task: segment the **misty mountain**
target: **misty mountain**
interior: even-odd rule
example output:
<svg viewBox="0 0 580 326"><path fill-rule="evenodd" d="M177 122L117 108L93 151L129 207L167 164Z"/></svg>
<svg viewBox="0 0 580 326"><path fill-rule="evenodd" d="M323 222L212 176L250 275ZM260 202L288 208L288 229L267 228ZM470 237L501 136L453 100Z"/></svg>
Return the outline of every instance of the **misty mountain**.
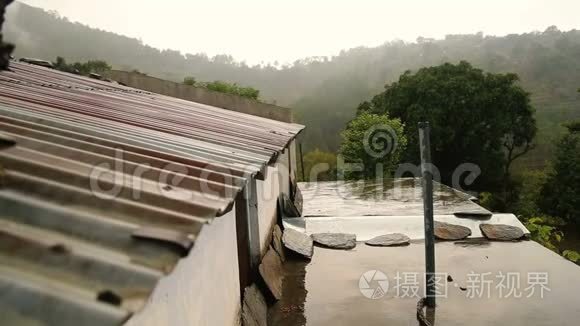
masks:
<svg viewBox="0 0 580 326"><path fill-rule="evenodd" d="M181 82L185 76L192 76L202 81L223 80L260 89L261 97L267 101L294 108L298 121L306 124L308 128L303 140L307 149L336 150L340 141L339 134L346 122L352 118L359 103L382 91L385 85L394 81L406 70L416 70L420 67L467 60L475 66L490 72L514 72L520 76L523 87L531 93L539 124L538 147L528 159L528 165L540 164L550 155L552 142L561 134L560 122L580 117L580 95L577 91L580 86L580 30L562 32L553 26L541 32L508 35L504 37L486 36L481 33L469 35L449 35L441 40L419 38L413 44L395 40L373 48L361 47L343 51L336 56L307 58L282 67L263 65L250 66L227 55L183 54L178 51L156 49L136 39L74 23L54 12L48 12L18 2L9 7L5 29L6 39L16 44L16 57L32 57L53 60L59 55L70 61L105 60L116 69L129 70L135 69L153 76ZM182 33L195 40L195 33L212 33L200 27Z"/></svg>

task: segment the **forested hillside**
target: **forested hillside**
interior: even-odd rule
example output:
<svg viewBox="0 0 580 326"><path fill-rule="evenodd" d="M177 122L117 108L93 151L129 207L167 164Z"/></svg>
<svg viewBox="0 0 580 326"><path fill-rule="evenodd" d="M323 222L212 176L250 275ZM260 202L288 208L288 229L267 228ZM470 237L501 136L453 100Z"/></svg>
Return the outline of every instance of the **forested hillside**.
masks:
<svg viewBox="0 0 580 326"><path fill-rule="evenodd" d="M156 49L144 44L139 40L87 27L39 9L16 3L9 8L5 37L17 45L16 57L34 57L53 60L60 55L71 61L104 60L117 69L131 70L135 69L153 76L179 81L188 75L200 80L224 80L258 88L263 100L294 108L299 121L309 126L304 141L307 151L316 148L333 151L338 148L340 131L354 115L357 105L383 90L385 84L395 81L403 71L449 62L469 61L474 66L490 72L511 72L519 74L523 88L532 94L532 104L536 110L539 130L537 141L539 145L524 161L531 166L541 164L551 153L551 144L564 130L559 124L564 121L580 117L580 46L580 31L560 31L554 26L543 31L502 37L486 36L480 33L471 35L450 35L441 40L419 38L413 43L394 41L375 48L357 48L343 51L334 57L307 58L282 67L267 66L250 66L227 55L209 57L203 54L183 54L177 51ZM211 33L202 27L183 32L184 37L194 38L195 33Z"/></svg>

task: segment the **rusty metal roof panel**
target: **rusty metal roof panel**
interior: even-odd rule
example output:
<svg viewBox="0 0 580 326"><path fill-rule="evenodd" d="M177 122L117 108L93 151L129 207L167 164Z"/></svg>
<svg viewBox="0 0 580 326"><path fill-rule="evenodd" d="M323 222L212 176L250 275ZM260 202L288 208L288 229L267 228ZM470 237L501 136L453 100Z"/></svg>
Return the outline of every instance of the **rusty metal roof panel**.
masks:
<svg viewBox="0 0 580 326"><path fill-rule="evenodd" d="M122 86L63 73L39 67L22 64L15 64L10 68L14 71L1 73L3 93L5 88L10 90L8 96L22 101L33 97L30 102L47 105L55 109L76 112L82 112L89 116L106 116L107 120L123 122L128 124L185 136L217 144L226 144L236 148L259 151L266 150L282 150L289 140L302 130L303 126L276 121L241 113L221 109L170 97L137 90ZM31 89L35 90L34 94L29 94Z"/></svg>
<svg viewBox="0 0 580 326"><path fill-rule="evenodd" d="M119 325L143 305L159 279L171 271L181 257L188 254L204 224L230 210L237 195L245 185L247 178L261 174L303 127L158 95L110 83L20 63L12 63L10 71L0 72L0 260L0 313L10 325Z"/></svg>

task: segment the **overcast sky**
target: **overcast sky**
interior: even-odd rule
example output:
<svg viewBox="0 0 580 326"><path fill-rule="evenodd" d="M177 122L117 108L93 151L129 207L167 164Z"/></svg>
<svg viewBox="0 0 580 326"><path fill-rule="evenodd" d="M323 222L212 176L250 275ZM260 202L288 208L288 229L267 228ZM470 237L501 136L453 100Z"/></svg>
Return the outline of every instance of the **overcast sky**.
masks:
<svg viewBox="0 0 580 326"><path fill-rule="evenodd" d="M205 52L209 55L224 53L231 54L238 60L244 60L250 63L269 62L291 62L296 59L311 56L325 56L337 54L340 50L360 46L375 46L394 39L414 41L418 36L440 38L447 34L473 33L481 31L488 35L501 35L527 32L537 30L542 31L550 25L557 25L561 30L580 29L580 0L349 0L161 0L19 0L32 5L56 11L72 20L81 22L90 26L142 39L144 43L160 48L171 48L187 53Z"/></svg>

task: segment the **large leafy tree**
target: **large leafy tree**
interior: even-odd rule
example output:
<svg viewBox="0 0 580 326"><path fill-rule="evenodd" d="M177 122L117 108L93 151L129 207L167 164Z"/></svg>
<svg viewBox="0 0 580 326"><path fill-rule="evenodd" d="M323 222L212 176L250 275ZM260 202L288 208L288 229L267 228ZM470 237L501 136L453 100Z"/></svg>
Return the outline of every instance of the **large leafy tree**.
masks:
<svg viewBox="0 0 580 326"><path fill-rule="evenodd" d="M393 118L399 118L406 125L405 134L409 142L403 158L406 162L418 164L419 158L418 121L429 121L432 129L431 138L433 162L440 171L443 182L450 184L455 169L462 163L474 163L481 169L481 175L471 187L478 189L499 189L508 180L509 170L513 161L530 150L536 130L534 115L530 102L529 94L518 85L518 76L514 74L492 74L473 67L470 63L463 61L458 64L445 63L439 66L423 68L414 73L408 71L401 75L398 81L385 87L385 91L377 95L369 102L365 102L359 105L357 114L369 113L386 114Z"/></svg>
<svg viewBox="0 0 580 326"><path fill-rule="evenodd" d="M342 156L345 163L349 164L356 163L360 168L345 169L344 167L338 167L339 171L347 179L369 179L377 177L377 175L387 177L393 172L399 162L400 158L406 147L407 141L404 132L404 124L398 119L391 119L386 115L382 115L372 114L364 112L348 123L347 128L341 133L342 141L339 152Z"/></svg>
<svg viewBox="0 0 580 326"><path fill-rule="evenodd" d="M557 146L556 155L552 171L548 174L548 179L542 190L541 195L540 204L542 209L549 214L560 217L575 223L580 223L580 121L575 121L566 125L568 132L561 140Z"/></svg>

